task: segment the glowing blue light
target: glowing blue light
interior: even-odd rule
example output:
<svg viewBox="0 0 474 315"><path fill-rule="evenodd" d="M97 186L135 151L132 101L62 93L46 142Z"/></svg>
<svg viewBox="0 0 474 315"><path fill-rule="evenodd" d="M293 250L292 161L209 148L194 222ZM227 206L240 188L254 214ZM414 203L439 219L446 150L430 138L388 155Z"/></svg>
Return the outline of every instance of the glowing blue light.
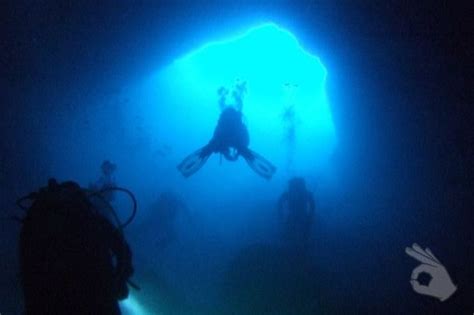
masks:
<svg viewBox="0 0 474 315"><path fill-rule="evenodd" d="M147 315L151 314L151 313L145 310L140 304L134 295L130 294L128 298L120 303L120 307L124 315Z"/></svg>
<svg viewBox="0 0 474 315"><path fill-rule="evenodd" d="M160 99L165 99L167 106L158 110L156 114L161 120L157 133L165 134L170 131L175 135L182 135L188 147L179 154L189 153L189 144L194 142L198 146L205 144L211 135L220 112L218 101L217 88L224 86L231 90L238 81L246 81L248 91L244 98L243 112L248 126L251 139L250 146L273 162L281 170L285 169L291 173L305 173L323 165L331 154L336 142L335 131L329 105L326 98L325 83L327 71L319 59L302 48L295 36L288 31L272 23L268 23L250 29L239 35L226 40L211 42L195 50L176 60L161 71L158 79ZM182 123L183 114L186 118L186 123ZM229 103L233 103L230 96Z"/></svg>

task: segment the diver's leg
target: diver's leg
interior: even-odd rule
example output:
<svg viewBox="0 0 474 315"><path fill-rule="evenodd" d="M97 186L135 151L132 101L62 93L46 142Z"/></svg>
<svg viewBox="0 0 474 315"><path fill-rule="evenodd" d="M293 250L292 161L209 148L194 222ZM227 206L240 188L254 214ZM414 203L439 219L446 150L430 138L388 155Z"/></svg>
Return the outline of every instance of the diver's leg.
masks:
<svg viewBox="0 0 474 315"><path fill-rule="evenodd" d="M247 148L239 149L240 155L244 158L250 167L258 174L263 177L267 179L271 179L271 178L276 171L276 167L267 160L253 151Z"/></svg>
<svg viewBox="0 0 474 315"><path fill-rule="evenodd" d="M205 163L209 157L213 152L212 146L209 144L194 152L188 156L177 166L178 170L182 173L183 176L188 177L192 175L200 169Z"/></svg>

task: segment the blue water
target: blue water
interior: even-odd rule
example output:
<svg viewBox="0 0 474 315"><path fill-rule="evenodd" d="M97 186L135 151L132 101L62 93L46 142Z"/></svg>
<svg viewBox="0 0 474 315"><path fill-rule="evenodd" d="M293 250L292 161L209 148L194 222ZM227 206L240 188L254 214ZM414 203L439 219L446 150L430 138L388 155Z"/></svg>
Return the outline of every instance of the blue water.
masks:
<svg viewBox="0 0 474 315"><path fill-rule="evenodd" d="M229 13L226 17L201 12L198 18L176 6L172 11L181 18L177 23L167 13L145 14L120 9L116 19L92 10L70 14L76 18L63 20L60 13L49 16L47 7L33 6L30 13L39 19L24 26L32 38L31 62L23 65L6 93L12 103L22 105L5 109L5 142L0 143L4 168L0 190L2 205L10 209L16 197L39 188L52 176L61 181L73 179L85 188L98 179L103 159L116 163L115 183L134 192L139 204L137 217L124 233L133 251L135 273L132 279L142 290L131 289L129 298L120 304L125 315L158 314L382 314L388 309L401 315L427 306L411 289L408 280L414 264L403 252L414 241L430 246L451 268L461 270L464 261L455 254L465 246L455 240L468 233L462 219L463 201L470 192L459 183L467 164L452 157L463 150L451 145L450 134L438 130L446 114L425 109L441 98L425 99L423 87L411 72L423 73L408 60L425 60L430 45L383 39L375 45L370 38L337 32L336 21L332 30L321 20L306 22L285 14L263 14L263 8L249 15ZM233 163L215 154L191 178L184 178L177 169L178 162L210 141L220 113L218 88L229 89L228 104L236 103L230 93L240 83L246 82L242 111L250 137L250 148L273 163L278 170L270 181L258 176L241 157ZM302 176L317 205L309 245L303 250L283 236L276 204L293 176ZM2 221L3 268L6 275L0 290L11 294L5 313L0 302L0 314L19 313L23 305L17 277L17 226ZM122 221L130 214L130 200L119 194L112 203ZM442 63L442 58L429 56L434 70ZM103 26L102 32L92 26L94 21ZM156 27L155 19L167 21ZM117 28L107 29L108 22Z"/></svg>
<svg viewBox="0 0 474 315"><path fill-rule="evenodd" d="M179 243L166 249L159 264L147 248L137 248L144 271L162 273L181 293L186 303L208 308L220 300L221 288L229 265L240 250L256 244L279 244L276 210L276 200L286 187L286 182L293 176L305 176L311 190L315 190L316 180L322 186L326 168L330 169L330 158L338 141L325 88L327 71L319 57L305 50L291 32L272 23L264 23L244 30L225 39L212 40L181 56L132 87L132 98L137 100L124 109L130 118L140 118L141 136L146 135L149 143L138 148L141 160L145 155L155 160L151 164L159 175L144 179L152 182L154 187L173 191L186 201L190 214L179 223L180 234ZM236 162L220 161L218 155L212 156L201 170L189 179L182 178L175 168L177 162L209 141L220 113L217 90L221 85L231 90L241 81L246 81L248 92L244 95L242 112L250 135L250 147L277 166L277 173L271 181L263 180L249 168L242 158ZM124 304L126 308L141 303L145 309L149 299L136 294ZM155 230L144 222L139 224L149 233L148 238L153 239ZM144 219L153 216L153 209L143 209L141 214ZM285 117L285 110L293 110L292 118ZM126 123L132 125L137 122L129 119ZM142 165L145 172L151 165Z"/></svg>

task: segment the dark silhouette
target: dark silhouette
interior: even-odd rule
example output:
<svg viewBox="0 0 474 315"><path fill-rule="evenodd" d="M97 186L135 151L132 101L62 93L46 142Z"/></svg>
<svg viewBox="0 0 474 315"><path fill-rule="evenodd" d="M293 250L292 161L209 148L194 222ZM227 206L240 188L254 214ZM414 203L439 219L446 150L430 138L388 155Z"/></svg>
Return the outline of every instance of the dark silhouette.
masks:
<svg viewBox="0 0 474 315"><path fill-rule="evenodd" d="M89 185L89 189L93 191L99 191L106 190L110 188L116 187L116 182L114 176L116 169L116 165L108 160L104 160L101 166L101 175L97 181ZM115 198L115 190L108 190L100 195L108 202L112 202Z"/></svg>
<svg viewBox="0 0 474 315"><path fill-rule="evenodd" d="M261 176L267 179L271 178L277 169L268 161L264 158L248 148L249 144L249 136L247 128L242 120L242 97L246 90L245 82L237 84L233 94L235 101L235 105L231 106L225 103L225 99L228 93L226 89L222 87L217 91L220 96L219 104L222 111L217 125L212 138L207 145L198 150L184 159L178 166L179 171L187 178L199 170L205 163L212 153L221 153L228 161L236 161L241 155L253 170Z"/></svg>
<svg viewBox="0 0 474 315"><path fill-rule="evenodd" d="M176 238L176 223L178 216L183 212L187 213L187 206L181 199L171 192L162 192L156 201L152 206L152 216L149 222L155 232L154 244L157 248L155 249L162 250L169 246Z"/></svg>
<svg viewBox="0 0 474 315"><path fill-rule="evenodd" d="M98 212L88 198L87 192L74 182L70 181L59 184L52 178L47 186L19 200L18 204L27 211L26 217L22 221L19 245L21 283L24 295L26 314L120 314L118 300L125 299L128 295L127 281L133 273L131 251L122 234L121 226L116 227ZM31 200L31 206L27 207L22 205L27 200Z"/></svg>
<svg viewBox="0 0 474 315"><path fill-rule="evenodd" d="M312 193L307 190L305 180L299 177L296 177L289 180L288 191L284 192L279 199L278 206L279 215L283 222L283 235L285 239L295 246L304 248L307 247L310 237L311 228L314 220L315 203Z"/></svg>

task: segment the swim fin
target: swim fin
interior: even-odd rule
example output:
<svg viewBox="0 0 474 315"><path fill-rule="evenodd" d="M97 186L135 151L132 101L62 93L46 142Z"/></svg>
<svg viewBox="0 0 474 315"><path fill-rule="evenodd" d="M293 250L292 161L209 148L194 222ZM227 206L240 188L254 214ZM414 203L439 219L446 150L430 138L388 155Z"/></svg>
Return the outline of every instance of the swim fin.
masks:
<svg viewBox="0 0 474 315"><path fill-rule="evenodd" d="M206 162L210 155L208 152L203 152L209 150L205 150L206 146L205 146L186 157L177 167L184 177L189 177L199 170Z"/></svg>
<svg viewBox="0 0 474 315"><path fill-rule="evenodd" d="M241 152L242 157L246 160L247 164L258 174L266 179L270 179L276 171L276 167L267 160L255 152L249 149L246 149L245 152Z"/></svg>

